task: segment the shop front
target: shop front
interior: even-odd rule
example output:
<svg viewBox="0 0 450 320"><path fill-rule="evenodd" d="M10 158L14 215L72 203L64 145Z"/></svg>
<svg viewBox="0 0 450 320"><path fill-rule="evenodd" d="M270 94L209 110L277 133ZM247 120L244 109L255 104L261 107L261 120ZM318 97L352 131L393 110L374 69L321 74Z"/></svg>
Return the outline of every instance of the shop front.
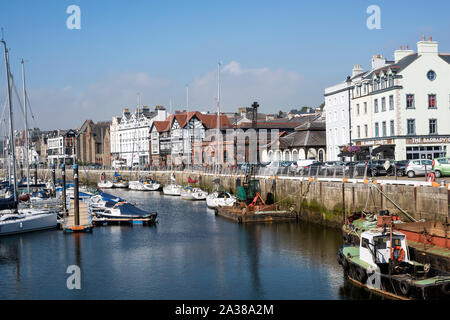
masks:
<svg viewBox="0 0 450 320"><path fill-rule="evenodd" d="M396 145L394 139L376 139L374 140L364 140L356 141L355 144L361 147L361 153L357 156L357 160L365 160L373 158L380 159L391 159L396 160Z"/></svg>
<svg viewBox="0 0 450 320"><path fill-rule="evenodd" d="M417 138L411 138L405 139L405 153L406 159L410 160L415 159L432 159L440 157L447 157L447 151L450 147L450 137L419 137Z"/></svg>

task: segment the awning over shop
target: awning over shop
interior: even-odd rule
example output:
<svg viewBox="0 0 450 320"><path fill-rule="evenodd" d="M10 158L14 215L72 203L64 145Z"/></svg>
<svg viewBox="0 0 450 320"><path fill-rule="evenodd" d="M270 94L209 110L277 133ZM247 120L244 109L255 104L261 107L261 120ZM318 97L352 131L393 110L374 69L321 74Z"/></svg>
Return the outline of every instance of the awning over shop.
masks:
<svg viewBox="0 0 450 320"><path fill-rule="evenodd" d="M346 151L340 153L336 156L341 157L350 157L354 156L354 154L350 152Z"/></svg>
<svg viewBox="0 0 450 320"><path fill-rule="evenodd" d="M373 149L371 154L374 156L378 154L379 153L386 151L394 151L394 149L395 145L383 145Z"/></svg>

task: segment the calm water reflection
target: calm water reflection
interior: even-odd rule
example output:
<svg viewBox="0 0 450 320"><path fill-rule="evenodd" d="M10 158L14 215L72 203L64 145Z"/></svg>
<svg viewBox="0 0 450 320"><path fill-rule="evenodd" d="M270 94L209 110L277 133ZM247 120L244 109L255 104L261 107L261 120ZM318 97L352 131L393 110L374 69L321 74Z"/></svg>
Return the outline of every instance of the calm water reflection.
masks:
<svg viewBox="0 0 450 320"><path fill-rule="evenodd" d="M239 225L215 216L213 211L206 208L206 202L190 202L156 193L147 193L114 190L110 192L119 195L145 209L158 211L159 224L153 227L125 226L97 227L91 234L67 234L54 230L0 238L0 299L367 299L373 297L361 289L344 282L341 268L336 261L336 253L342 242L339 231L306 223L262 225ZM82 274L81 290L67 290L67 267L74 264L80 266Z"/></svg>

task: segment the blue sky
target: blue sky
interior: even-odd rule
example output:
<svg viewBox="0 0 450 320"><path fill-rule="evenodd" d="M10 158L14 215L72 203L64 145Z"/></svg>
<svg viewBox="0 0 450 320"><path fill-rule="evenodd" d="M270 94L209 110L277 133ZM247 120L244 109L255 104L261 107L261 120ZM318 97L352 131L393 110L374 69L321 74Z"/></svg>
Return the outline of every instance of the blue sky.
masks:
<svg viewBox="0 0 450 320"><path fill-rule="evenodd" d="M450 52L450 5L448 1L192 1L155 1L133 0L126 1L76 0L20 0L10 1L0 0L0 26L4 28L4 36L11 51L11 65L18 89L21 89L20 58L26 59L27 83L32 107L36 117L36 125L42 128L64 128L80 126L85 119L110 120L112 116L119 115L124 106L136 108L138 91L144 104L169 106L169 99L173 100L173 110L185 107L185 85L190 84L190 105L200 110L214 110L216 93L216 69L218 60L223 61L222 104L224 111L234 111L237 107L250 105L254 99L260 102L262 112L274 112L308 105L317 106L323 101L323 89L345 79L356 62L367 69L372 55L380 53L392 59L394 49L401 45L416 49L416 43L424 34L438 41L440 52ZM81 30L66 29L66 7L76 3L81 9ZM366 27L367 7L374 4L381 8L381 30L370 30ZM0 66L0 101L4 100L5 91L4 66L3 62Z"/></svg>

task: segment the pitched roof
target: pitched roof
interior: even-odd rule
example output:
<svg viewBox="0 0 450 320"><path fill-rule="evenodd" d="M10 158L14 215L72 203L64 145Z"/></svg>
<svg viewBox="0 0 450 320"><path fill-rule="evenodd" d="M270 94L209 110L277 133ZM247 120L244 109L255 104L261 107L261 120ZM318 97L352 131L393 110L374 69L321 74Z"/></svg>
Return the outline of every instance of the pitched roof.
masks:
<svg viewBox="0 0 450 320"><path fill-rule="evenodd" d="M166 120L162 121L153 121L152 127L154 125L157 131L161 133L162 132L166 132L170 130L171 125L174 118L174 115L170 115Z"/></svg>
<svg viewBox="0 0 450 320"><path fill-rule="evenodd" d="M199 119L204 125L207 129L210 129L217 128L217 114L200 114L200 118ZM226 115L222 114L220 114L220 128L223 129L227 128L231 128L231 123L229 119Z"/></svg>
<svg viewBox="0 0 450 320"><path fill-rule="evenodd" d="M440 57L445 61L450 64L450 54L439 54L439 58Z"/></svg>
<svg viewBox="0 0 450 320"><path fill-rule="evenodd" d="M389 64L371 71L364 76L365 79L370 78L371 78L373 73L377 74L381 72L382 71L386 71L389 69L391 69L397 73L403 70L417 59L420 56L416 53L414 53L408 55L404 57L396 63Z"/></svg>

